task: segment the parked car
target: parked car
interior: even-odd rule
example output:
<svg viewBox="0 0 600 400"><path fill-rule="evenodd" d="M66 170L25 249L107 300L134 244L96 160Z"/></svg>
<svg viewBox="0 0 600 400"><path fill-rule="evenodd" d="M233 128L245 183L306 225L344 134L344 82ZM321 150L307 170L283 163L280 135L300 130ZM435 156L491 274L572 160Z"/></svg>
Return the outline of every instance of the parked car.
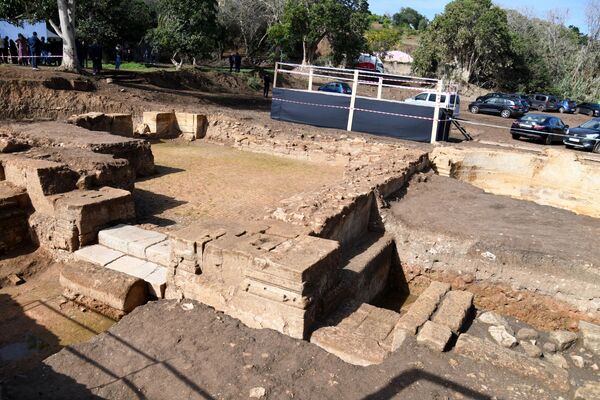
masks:
<svg viewBox="0 0 600 400"><path fill-rule="evenodd" d="M486 100L490 98L501 97L501 98L508 97L508 95L504 93L500 92L492 92L482 96L478 97L477 96L476 101L482 101Z"/></svg>
<svg viewBox="0 0 600 400"><path fill-rule="evenodd" d="M568 128L560 118L541 114L528 114L513 122L510 132L513 139L517 140L523 137L538 139L542 139L545 144L549 145L555 142L563 142L563 136ZM553 132L559 135L552 135Z"/></svg>
<svg viewBox="0 0 600 400"><path fill-rule="evenodd" d="M442 92L440 98L440 102L442 107L450 111L453 117L458 117L460 114L460 97L457 93L453 92ZM413 97L409 98L404 101L406 103L425 106L431 107L435 107L435 102L436 92L423 92Z"/></svg>
<svg viewBox="0 0 600 400"><path fill-rule="evenodd" d="M350 86L346 83L340 82L330 82L328 83L323 85L318 88L319 91L338 93L350 95L352 94L352 90Z"/></svg>
<svg viewBox="0 0 600 400"><path fill-rule="evenodd" d="M533 94L529 96L529 100L531 104L531 108L537 110L541 112L550 111L557 111L559 108L558 103L558 99L553 96L542 94Z"/></svg>
<svg viewBox="0 0 600 400"><path fill-rule="evenodd" d="M563 141L563 142L567 148L579 148L589 150L591 150L596 153L600 153L600 118L595 118L577 127L569 129L566 134L567 134Z"/></svg>
<svg viewBox="0 0 600 400"><path fill-rule="evenodd" d="M557 110L561 113L574 113L576 110L577 106L576 102L569 99L563 99L558 102L559 109Z"/></svg>
<svg viewBox="0 0 600 400"><path fill-rule="evenodd" d="M517 98L523 101L527 106L528 108L532 107L528 96L527 95L519 94L510 94L499 92L493 92L487 94L483 96L481 96L476 99L477 101L481 101L485 100L489 98L499 97L500 98Z"/></svg>
<svg viewBox="0 0 600 400"><path fill-rule="evenodd" d="M600 115L600 104L588 103L583 103L578 105L576 109L576 113L590 115L588 116L595 117L599 117Z"/></svg>
<svg viewBox="0 0 600 400"><path fill-rule="evenodd" d="M480 112L485 113L498 114L504 118L507 118L524 115L526 112L526 107L518 98L507 98L494 97L481 101L476 101L470 104L469 107L470 112L476 114Z"/></svg>

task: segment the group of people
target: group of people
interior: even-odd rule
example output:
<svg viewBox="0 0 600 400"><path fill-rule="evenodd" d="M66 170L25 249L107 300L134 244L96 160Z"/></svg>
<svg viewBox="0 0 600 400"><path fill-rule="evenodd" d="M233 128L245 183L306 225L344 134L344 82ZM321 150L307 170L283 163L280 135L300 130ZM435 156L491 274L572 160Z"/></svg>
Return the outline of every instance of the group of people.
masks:
<svg viewBox="0 0 600 400"><path fill-rule="evenodd" d="M239 73L241 68L241 64L242 58L238 51L234 54L230 54L229 57L230 72L234 71Z"/></svg>
<svg viewBox="0 0 600 400"><path fill-rule="evenodd" d="M23 34L19 33L15 41L7 36L0 38L0 63L24 65L25 66L31 66L34 70L38 70L38 65L58 65L60 62L60 56L59 55L61 50L60 43L56 44L46 41L45 37L39 38L37 32L33 32L31 37L26 38Z"/></svg>

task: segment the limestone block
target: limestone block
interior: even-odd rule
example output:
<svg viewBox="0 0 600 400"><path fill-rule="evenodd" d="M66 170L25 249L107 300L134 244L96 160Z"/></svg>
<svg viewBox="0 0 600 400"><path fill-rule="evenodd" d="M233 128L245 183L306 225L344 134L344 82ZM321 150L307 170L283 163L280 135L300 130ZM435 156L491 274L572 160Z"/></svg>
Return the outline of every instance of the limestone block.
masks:
<svg viewBox="0 0 600 400"><path fill-rule="evenodd" d="M495 326L491 326L487 329L493 339L502 346L507 348L511 348L517 345L517 340L512 334L508 332L505 326L501 325L497 325Z"/></svg>
<svg viewBox="0 0 600 400"><path fill-rule="evenodd" d="M435 351L443 352L452 336L452 331L447 326L441 325L431 321L427 321L420 330L417 336L417 342L425 345Z"/></svg>
<svg viewBox="0 0 600 400"><path fill-rule="evenodd" d="M175 114L171 112L143 112L143 123L149 127L151 137L168 137L176 135L179 133L176 126L176 121Z"/></svg>
<svg viewBox="0 0 600 400"><path fill-rule="evenodd" d="M145 252L145 258L149 261L167 267L170 265L171 249L170 240L165 240L147 248Z"/></svg>
<svg viewBox="0 0 600 400"><path fill-rule="evenodd" d="M569 331L559 330L550 332L548 339L552 343L556 344L558 351L563 351L567 349L576 342L578 338L577 334Z"/></svg>
<svg viewBox="0 0 600 400"><path fill-rule="evenodd" d="M388 351L381 347L376 340L362 336L354 332L336 327L325 327L317 330L311 335L310 342L337 356L346 362L354 365L365 366L382 363L388 354Z"/></svg>
<svg viewBox="0 0 600 400"><path fill-rule="evenodd" d="M447 283L435 281L432 281L428 287L423 292L419 297L428 298L432 299L437 305L443 297L450 289L451 285Z"/></svg>
<svg viewBox="0 0 600 400"><path fill-rule="evenodd" d="M112 113L110 114L106 114L109 119L110 117L110 133L121 136L129 137L133 137L133 120L131 114L117 113Z"/></svg>
<svg viewBox="0 0 600 400"><path fill-rule="evenodd" d="M83 262L66 264L62 269L60 276L60 283L67 292L67 297L74 299L79 295L88 297L117 310L127 313L131 311L136 307L145 303L147 299L147 285L143 280L106 268Z"/></svg>
<svg viewBox="0 0 600 400"><path fill-rule="evenodd" d="M164 298L166 286L167 276L167 268L159 266L157 266L154 271L147 275L144 279L149 285L149 291L151 295L159 299Z"/></svg>
<svg viewBox="0 0 600 400"><path fill-rule="evenodd" d="M439 308L431 320L435 322L446 326L451 329L454 333L458 333L463 325L472 306L473 294L466 291L450 291L443 300Z"/></svg>
<svg viewBox="0 0 600 400"><path fill-rule="evenodd" d="M142 259L146 258L145 250L149 247L166 240L167 236L161 233L142 229L135 226L122 224L103 230L99 234L99 243L111 248L133 256Z"/></svg>
<svg viewBox="0 0 600 400"><path fill-rule="evenodd" d="M488 340L483 339L467 334L461 334L458 339L455 349L456 352L478 362L489 363L499 368L505 368L518 375L538 380L562 392L567 392L570 388L568 372L552 364L536 359L531 358L523 354L502 347Z"/></svg>
<svg viewBox="0 0 600 400"><path fill-rule="evenodd" d="M425 317L424 315L419 315L407 313L400 317L400 318L394 330L403 330L412 335L415 335L420 327L427 321L429 317Z"/></svg>
<svg viewBox="0 0 600 400"><path fill-rule="evenodd" d="M596 325L585 321L580 321L578 326L583 338L583 344L585 348L593 352L598 355L600 355L600 325Z"/></svg>
<svg viewBox="0 0 600 400"><path fill-rule="evenodd" d="M167 276L167 269L156 264L137 258L125 255L106 265L107 268L117 271L142 279L148 283L149 283L149 291L151 295L159 298L163 298L164 294Z"/></svg>
<svg viewBox="0 0 600 400"><path fill-rule="evenodd" d="M205 115L189 113L175 113L175 117L177 126L185 138L190 141L203 138L205 136L208 125L208 121Z"/></svg>
<svg viewBox="0 0 600 400"><path fill-rule="evenodd" d="M89 262L97 265L104 266L112 262L125 255L125 254L119 251L111 249L102 245L98 244L84 247L74 252L74 256L79 260Z"/></svg>

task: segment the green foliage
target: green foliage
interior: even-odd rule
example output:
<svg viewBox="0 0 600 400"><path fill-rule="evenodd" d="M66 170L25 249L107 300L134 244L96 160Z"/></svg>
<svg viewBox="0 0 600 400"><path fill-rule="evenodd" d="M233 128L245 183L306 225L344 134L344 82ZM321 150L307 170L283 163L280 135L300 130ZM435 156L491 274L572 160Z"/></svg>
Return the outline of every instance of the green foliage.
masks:
<svg viewBox="0 0 600 400"><path fill-rule="evenodd" d="M458 73L463 81L492 85L499 81L499 72L510 67L512 58L511 49L511 39L508 28L506 13L489 0L454 0L446 6L444 13L437 15L422 35L419 47L413 56L415 60L413 68L418 74L429 75L436 74L440 66L444 67L446 73Z"/></svg>
<svg viewBox="0 0 600 400"><path fill-rule="evenodd" d="M426 28L428 24L428 19L423 15L414 9L409 7L402 7L398 13L394 14L392 18L395 25L398 26L408 26L415 30L422 30Z"/></svg>
<svg viewBox="0 0 600 400"><path fill-rule="evenodd" d="M186 57L204 57L216 48L216 42L219 35L219 27L217 21L217 0L157 0L157 27L149 32L148 37L153 44L164 50L175 53L176 52Z"/></svg>
<svg viewBox="0 0 600 400"><path fill-rule="evenodd" d="M156 24L156 15L143 0L79 0L77 4L77 37L90 43L96 40L105 46L113 46L118 43L128 42L133 43L139 42L150 28Z"/></svg>
<svg viewBox="0 0 600 400"><path fill-rule="evenodd" d="M368 4L366 0L290 0L286 3L281 22L272 26L269 30L269 37L273 44L289 54L295 55L302 54L303 62L310 63L314 62L318 44L325 38L329 38L333 51L333 59L335 63L340 63L343 59L350 60L355 58L366 46L364 34L369 24Z"/></svg>
<svg viewBox="0 0 600 400"><path fill-rule="evenodd" d="M56 0L34 0L30 1L24 0L0 0L0 19L15 23L18 23L27 20L33 21L37 20L54 18L56 20L58 19L57 8L57 4Z"/></svg>
<svg viewBox="0 0 600 400"><path fill-rule="evenodd" d="M400 42L402 37L402 33L397 27L390 27L377 30L372 29L366 32L365 36L367 41L370 52L380 54L394 49Z"/></svg>

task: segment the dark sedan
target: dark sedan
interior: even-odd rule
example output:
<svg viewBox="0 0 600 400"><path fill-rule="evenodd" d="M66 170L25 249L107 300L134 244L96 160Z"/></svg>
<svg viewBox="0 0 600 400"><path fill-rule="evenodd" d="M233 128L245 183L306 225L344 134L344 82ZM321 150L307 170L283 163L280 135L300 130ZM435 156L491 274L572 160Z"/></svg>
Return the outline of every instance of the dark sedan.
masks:
<svg viewBox="0 0 600 400"><path fill-rule="evenodd" d="M565 135L568 128L560 118L541 114L529 114L517 120L512 125L510 131L513 139L518 139L522 137L540 139L548 146L554 142L562 142L563 135Z"/></svg>
<svg viewBox="0 0 600 400"><path fill-rule="evenodd" d="M600 118L595 118L579 126L568 130L563 142L567 148L579 148L589 150L591 150L596 153L600 153Z"/></svg>
<svg viewBox="0 0 600 400"><path fill-rule="evenodd" d="M470 112L476 114L480 112L498 114L504 118L508 118L516 116L520 116L526 113L527 109L520 99L516 98L509 98L491 97L493 98L488 98L482 101L476 101L470 104L469 107Z"/></svg>
<svg viewBox="0 0 600 400"><path fill-rule="evenodd" d="M600 117L600 104L588 103L582 103L577 106L576 112L580 114L585 114L590 116L591 117Z"/></svg>
<svg viewBox="0 0 600 400"><path fill-rule="evenodd" d="M352 90L350 86L346 83L338 82L330 82L318 88L319 91L338 93L351 95L352 94Z"/></svg>

